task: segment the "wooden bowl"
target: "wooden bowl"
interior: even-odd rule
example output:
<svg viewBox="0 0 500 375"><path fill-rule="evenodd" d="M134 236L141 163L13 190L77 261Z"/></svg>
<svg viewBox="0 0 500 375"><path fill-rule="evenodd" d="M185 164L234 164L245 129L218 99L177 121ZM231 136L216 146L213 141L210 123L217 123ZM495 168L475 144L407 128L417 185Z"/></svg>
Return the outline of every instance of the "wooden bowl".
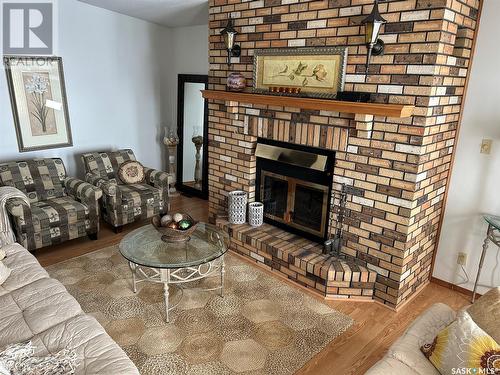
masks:
<svg viewBox="0 0 500 375"><path fill-rule="evenodd" d="M192 222L192 226L187 229L183 230L179 229L175 229L161 226L161 219L163 215L157 215L152 218L151 223L162 236L161 239L166 242L178 242L185 241L189 240L191 235L196 229L198 222L193 219L190 215L182 213L182 220L186 219Z"/></svg>

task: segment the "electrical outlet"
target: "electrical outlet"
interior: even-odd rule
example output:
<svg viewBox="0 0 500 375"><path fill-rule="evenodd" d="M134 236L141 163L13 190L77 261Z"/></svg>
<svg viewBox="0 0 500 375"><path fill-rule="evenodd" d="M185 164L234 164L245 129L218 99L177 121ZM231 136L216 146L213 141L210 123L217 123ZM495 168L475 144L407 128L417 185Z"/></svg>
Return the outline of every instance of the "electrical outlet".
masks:
<svg viewBox="0 0 500 375"><path fill-rule="evenodd" d="M490 154L491 152L492 143L492 139L483 139L482 141L481 148L480 152L484 154Z"/></svg>
<svg viewBox="0 0 500 375"><path fill-rule="evenodd" d="M467 254L464 252L459 252L458 255L457 260L457 264L460 265L465 266L467 261Z"/></svg>

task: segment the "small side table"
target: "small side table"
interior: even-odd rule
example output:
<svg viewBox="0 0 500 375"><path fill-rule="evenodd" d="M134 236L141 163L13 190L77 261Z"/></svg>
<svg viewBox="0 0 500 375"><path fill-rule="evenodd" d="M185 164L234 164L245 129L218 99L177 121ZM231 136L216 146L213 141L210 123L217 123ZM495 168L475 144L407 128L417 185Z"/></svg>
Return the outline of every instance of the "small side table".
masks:
<svg viewBox="0 0 500 375"><path fill-rule="evenodd" d="M482 269L485 257L490 241L495 244L499 248L496 250L500 250L500 217L490 215L486 215L482 217L488 224L487 234L482 247L482 251L478 270L474 286L472 298L472 304L475 301L476 291Z"/></svg>

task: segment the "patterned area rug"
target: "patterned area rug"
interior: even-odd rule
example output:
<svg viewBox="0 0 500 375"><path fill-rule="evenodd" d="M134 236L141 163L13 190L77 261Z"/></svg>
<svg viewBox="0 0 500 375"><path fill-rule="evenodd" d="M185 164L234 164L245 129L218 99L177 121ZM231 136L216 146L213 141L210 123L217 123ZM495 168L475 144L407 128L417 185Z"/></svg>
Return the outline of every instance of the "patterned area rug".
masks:
<svg viewBox="0 0 500 375"><path fill-rule="evenodd" d="M334 310L298 289L241 260L230 252L226 256L226 277L224 297L220 297L216 291L202 291L218 285L219 277L187 284L182 293L176 287L171 294L172 302L180 301L176 309L171 311L170 323L165 322L163 295L161 285L146 282L138 284L137 295L132 292L131 273L126 262L119 253L117 247L113 246L48 267L47 271L66 286L69 291L80 303L84 311L94 316L134 362L142 375L155 374L217 375L238 373L247 375L268 374L292 374L301 367L332 340L354 324L351 318Z"/></svg>

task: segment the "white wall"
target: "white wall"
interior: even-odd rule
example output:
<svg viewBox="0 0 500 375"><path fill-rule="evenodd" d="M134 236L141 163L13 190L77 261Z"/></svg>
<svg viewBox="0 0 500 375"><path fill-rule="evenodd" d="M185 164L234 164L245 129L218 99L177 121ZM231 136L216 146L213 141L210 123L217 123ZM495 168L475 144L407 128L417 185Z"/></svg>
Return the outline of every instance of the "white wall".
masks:
<svg viewBox="0 0 500 375"><path fill-rule="evenodd" d="M208 55L208 25L181 27L171 29L171 59L172 69L169 69L168 74L170 91L171 105L172 110L170 118L170 123L176 126L177 122L177 78L178 74L202 74L207 75L209 70Z"/></svg>
<svg viewBox="0 0 500 375"><path fill-rule="evenodd" d="M433 276L452 283L459 283L463 281L456 262L458 252L462 251L468 254L466 270L470 278L469 282L460 286L472 290L477 270L481 250L487 227L481 216L484 213L500 215L500 75L498 71L498 61L500 61L500 50L498 46L498 36L500 32L500 25L497 19L500 12L500 1L489 0L484 2L476 48L468 89L461 128L441 236ZM500 252L495 245L490 245L479 285L496 286L500 285ZM488 155L479 153L482 139L493 139L492 153ZM487 287L479 287L479 292L487 292Z"/></svg>
<svg viewBox="0 0 500 375"><path fill-rule="evenodd" d="M207 75L209 70L208 55L208 25L202 25L200 26L192 26L172 28L168 36L167 48L170 57L168 69L162 70L162 86L166 88L168 100L168 116L165 117L165 126L177 127L177 102L178 80L178 74L200 74ZM194 174L194 153L191 160L185 160L185 174L189 175ZM192 145L190 138L186 141L188 142ZM178 182L182 176L177 176ZM186 177L186 180L193 180ZM191 169L187 165L192 165Z"/></svg>
<svg viewBox="0 0 500 375"><path fill-rule="evenodd" d="M166 165L161 156L163 147L160 141L161 123L170 116L168 90L161 87L160 73L168 68L170 51L168 47L170 30L150 23L82 3L75 0L59 1L59 48L58 55L62 57L64 69L70 119L73 136L73 147L19 154L5 74L0 74L0 125L2 129L0 139L0 161L19 160L37 157L62 157L70 174L83 175L79 155L87 151L115 149L129 147L134 150L139 160L148 166L158 168Z"/></svg>

